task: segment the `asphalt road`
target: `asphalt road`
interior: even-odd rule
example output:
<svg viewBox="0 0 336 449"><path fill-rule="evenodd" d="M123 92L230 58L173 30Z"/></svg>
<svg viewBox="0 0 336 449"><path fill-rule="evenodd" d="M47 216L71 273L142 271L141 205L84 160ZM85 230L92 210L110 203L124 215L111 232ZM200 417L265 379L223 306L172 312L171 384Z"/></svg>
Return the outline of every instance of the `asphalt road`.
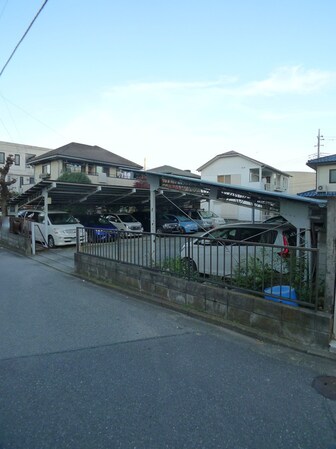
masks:
<svg viewBox="0 0 336 449"><path fill-rule="evenodd" d="M336 449L336 402L321 396L312 386L313 379L320 374L336 376L336 362L261 342L134 298L91 284L38 262L0 249L0 449L160 449Z"/></svg>

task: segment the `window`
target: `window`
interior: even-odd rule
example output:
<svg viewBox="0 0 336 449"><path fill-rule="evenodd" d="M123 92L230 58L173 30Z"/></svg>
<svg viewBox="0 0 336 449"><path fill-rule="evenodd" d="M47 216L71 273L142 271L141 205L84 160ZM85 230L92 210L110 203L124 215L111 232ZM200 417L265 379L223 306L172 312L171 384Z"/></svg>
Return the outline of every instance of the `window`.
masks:
<svg viewBox="0 0 336 449"><path fill-rule="evenodd" d="M105 166L97 166L96 168L97 174L101 173L105 173L108 177L109 175L109 167Z"/></svg>
<svg viewBox="0 0 336 449"><path fill-rule="evenodd" d="M217 178L217 182L219 182L227 184L231 184L231 175L218 175Z"/></svg>
<svg viewBox="0 0 336 449"><path fill-rule="evenodd" d="M3 164L5 163L5 154L4 152L0 152L0 163Z"/></svg>
<svg viewBox="0 0 336 449"><path fill-rule="evenodd" d="M249 170L249 178L250 182L259 182L260 180L259 175L260 177L260 173L258 168L254 168Z"/></svg>
<svg viewBox="0 0 336 449"><path fill-rule="evenodd" d="M44 174L48 174L49 176L51 172L50 165L50 164L44 164L42 167L42 173Z"/></svg>
<svg viewBox="0 0 336 449"><path fill-rule="evenodd" d="M329 172L329 182L332 183L336 183L336 169L330 169Z"/></svg>
<svg viewBox="0 0 336 449"><path fill-rule="evenodd" d="M25 155L25 160L26 168L30 168L31 167L29 163L29 161L35 157L37 155L33 154L27 153Z"/></svg>
<svg viewBox="0 0 336 449"><path fill-rule="evenodd" d="M19 154L15 154L14 160L15 164L16 165L20 165L20 156Z"/></svg>
<svg viewBox="0 0 336 449"><path fill-rule="evenodd" d="M80 164L73 163L69 163L65 162L63 165L63 171L67 173L78 173L82 171L81 166Z"/></svg>

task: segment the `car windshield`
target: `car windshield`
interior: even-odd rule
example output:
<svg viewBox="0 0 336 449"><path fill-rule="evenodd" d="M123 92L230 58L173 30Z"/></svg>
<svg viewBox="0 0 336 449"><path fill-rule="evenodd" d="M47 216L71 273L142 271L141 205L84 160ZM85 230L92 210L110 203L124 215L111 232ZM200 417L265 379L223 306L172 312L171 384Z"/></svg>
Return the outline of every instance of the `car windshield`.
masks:
<svg viewBox="0 0 336 449"><path fill-rule="evenodd" d="M203 218L208 219L214 217L213 213L212 212L208 212L204 210L200 210L200 216Z"/></svg>
<svg viewBox="0 0 336 449"><path fill-rule="evenodd" d="M51 223L51 224L55 225L74 224L78 223L78 220L77 220L72 216L70 214L64 213L50 213L49 215L49 219Z"/></svg>
<svg viewBox="0 0 336 449"><path fill-rule="evenodd" d="M125 223L136 222L138 221L131 215L129 214L122 214L124 215L119 215L120 220Z"/></svg>
<svg viewBox="0 0 336 449"><path fill-rule="evenodd" d="M206 211L200 211L200 216L201 214L202 218L207 219L215 218L218 216L212 212Z"/></svg>
<svg viewBox="0 0 336 449"><path fill-rule="evenodd" d="M109 225L111 224L109 220L107 218L100 216L102 217L98 217L97 219L97 223L100 224L105 225Z"/></svg>
<svg viewBox="0 0 336 449"><path fill-rule="evenodd" d="M190 218L185 216L180 215L182 216L176 216L176 219L180 222L189 222L190 220Z"/></svg>

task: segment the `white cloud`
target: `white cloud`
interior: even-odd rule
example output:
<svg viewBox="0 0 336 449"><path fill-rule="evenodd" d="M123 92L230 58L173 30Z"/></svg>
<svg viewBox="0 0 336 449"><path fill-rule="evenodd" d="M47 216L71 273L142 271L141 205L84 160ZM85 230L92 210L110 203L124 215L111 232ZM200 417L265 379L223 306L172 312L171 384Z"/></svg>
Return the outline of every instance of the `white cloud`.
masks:
<svg viewBox="0 0 336 449"><path fill-rule="evenodd" d="M212 91L217 95L243 97L288 94L309 94L334 85L336 80L336 72L313 69L305 69L301 66L293 66L291 67L281 67L275 70L265 79L244 84L239 84L239 77L222 77L217 80L212 80L201 82L174 82L170 81L154 82L132 82L127 84L111 87L104 92L103 96L107 98L117 95L144 94L171 94L174 92L194 92Z"/></svg>
<svg viewBox="0 0 336 449"><path fill-rule="evenodd" d="M282 160L281 169L291 169L286 164L295 153L297 158L302 158L301 170L305 168L306 156L311 150L306 144L307 139L314 138L322 116L325 122L334 123L336 113L330 112L328 117L319 112L324 110L319 96L314 95L317 91L333 85L336 73L316 70L305 70L300 67L279 68L263 80L239 84L238 79L224 78L215 81L195 82L177 82L133 83L112 87L104 91L100 99L80 115L75 117L60 131L64 135L72 136L68 140L99 145L142 165L146 157L149 168L165 164L194 171L212 157L229 150L236 150L274 166Z"/></svg>
<svg viewBox="0 0 336 449"><path fill-rule="evenodd" d="M267 79L253 82L242 88L242 94L255 96L260 95L295 94L307 94L318 91L330 85L335 83L336 77L336 73L334 72L317 70L314 69L306 70L300 66L295 66L293 67L282 67L273 72Z"/></svg>

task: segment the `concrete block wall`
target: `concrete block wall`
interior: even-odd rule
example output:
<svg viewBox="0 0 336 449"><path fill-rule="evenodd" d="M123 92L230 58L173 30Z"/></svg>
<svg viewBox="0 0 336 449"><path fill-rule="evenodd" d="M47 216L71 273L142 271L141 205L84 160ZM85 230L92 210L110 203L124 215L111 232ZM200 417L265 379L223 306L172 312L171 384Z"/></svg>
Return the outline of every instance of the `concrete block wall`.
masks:
<svg viewBox="0 0 336 449"><path fill-rule="evenodd" d="M204 283L203 284L174 277L170 275L131 265L124 264L101 258L84 254L75 253L75 272L85 278L118 288L139 293L150 299L161 303L172 304L183 309L202 313L212 317L217 321L257 333L261 332L265 335L308 347L314 347L327 349L331 338L332 326L332 316L326 313L283 305L254 296Z"/></svg>
<svg viewBox="0 0 336 449"><path fill-rule="evenodd" d="M25 255L31 255L31 241L22 235L14 234L10 233L8 229L0 228L0 245L7 248L15 251Z"/></svg>

